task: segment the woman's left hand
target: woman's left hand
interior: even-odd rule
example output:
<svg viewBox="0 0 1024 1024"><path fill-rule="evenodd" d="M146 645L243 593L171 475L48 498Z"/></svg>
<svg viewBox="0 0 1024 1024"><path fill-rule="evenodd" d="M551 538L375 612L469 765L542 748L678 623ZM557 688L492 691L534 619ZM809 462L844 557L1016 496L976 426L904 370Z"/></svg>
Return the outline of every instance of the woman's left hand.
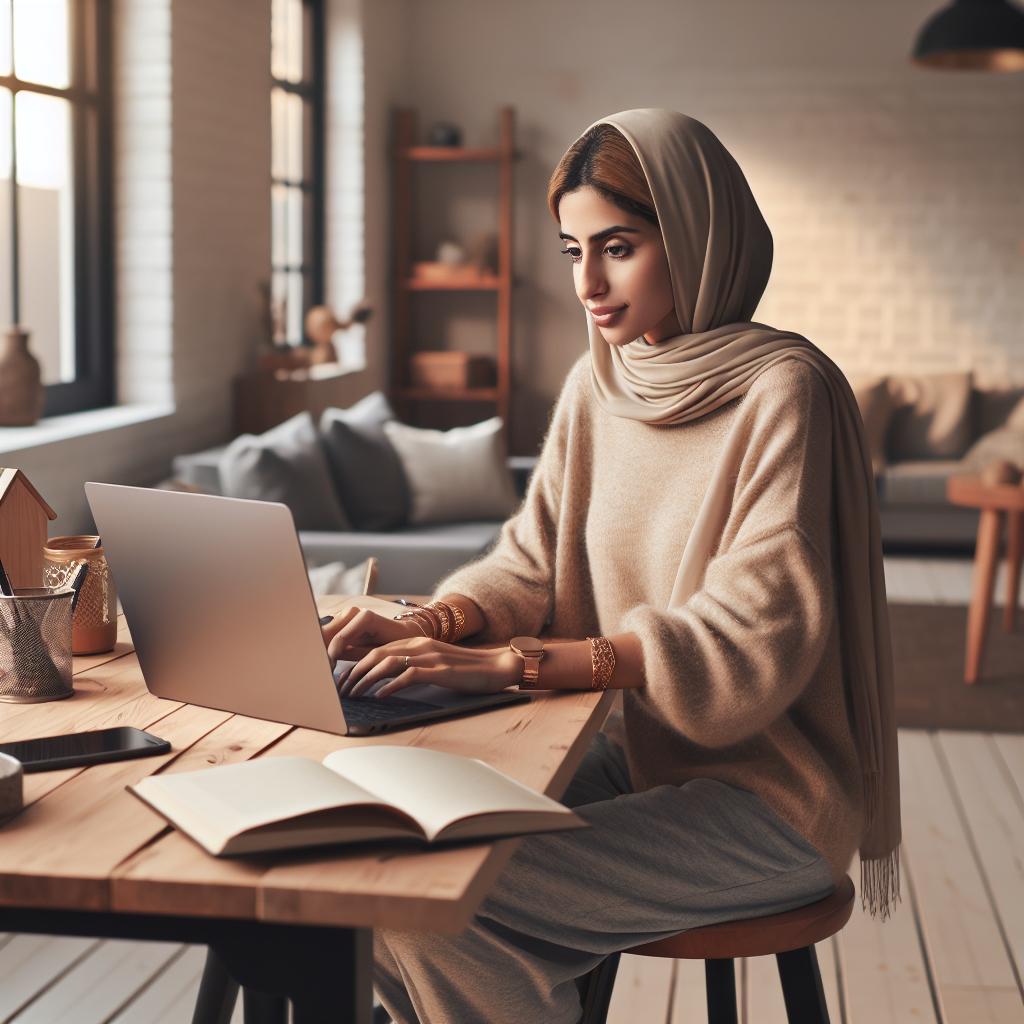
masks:
<svg viewBox="0 0 1024 1024"><path fill-rule="evenodd" d="M426 638L416 638L388 643L374 649L364 657L339 682L340 697L360 697L380 679L393 677L391 682L381 688L374 696L387 696L410 686L428 683L468 693L494 693L520 682L523 672L523 659L508 648L489 650L465 648Z"/></svg>

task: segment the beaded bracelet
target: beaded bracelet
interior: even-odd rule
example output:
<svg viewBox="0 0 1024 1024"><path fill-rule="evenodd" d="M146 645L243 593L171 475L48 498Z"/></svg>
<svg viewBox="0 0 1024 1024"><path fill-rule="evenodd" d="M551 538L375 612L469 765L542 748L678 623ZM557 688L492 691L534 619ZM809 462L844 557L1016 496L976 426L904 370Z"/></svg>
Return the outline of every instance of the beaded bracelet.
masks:
<svg viewBox="0 0 1024 1024"><path fill-rule="evenodd" d="M593 679L591 689L596 690L606 690L609 684L616 664L614 652L610 641L604 637L589 637L588 640L591 646Z"/></svg>

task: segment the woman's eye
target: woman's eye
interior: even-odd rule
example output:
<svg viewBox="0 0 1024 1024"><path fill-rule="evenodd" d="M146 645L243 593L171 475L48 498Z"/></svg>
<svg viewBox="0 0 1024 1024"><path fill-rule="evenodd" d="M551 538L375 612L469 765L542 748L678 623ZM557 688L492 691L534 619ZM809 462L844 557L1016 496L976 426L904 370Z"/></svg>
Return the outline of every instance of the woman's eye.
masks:
<svg viewBox="0 0 1024 1024"><path fill-rule="evenodd" d="M582 250L578 247L568 246L564 249L560 251L564 254L568 254L574 263L578 263L582 257Z"/></svg>
<svg viewBox="0 0 1024 1024"><path fill-rule="evenodd" d="M630 255L632 250L630 246L619 244L613 244L605 248L604 252L613 258L620 259Z"/></svg>

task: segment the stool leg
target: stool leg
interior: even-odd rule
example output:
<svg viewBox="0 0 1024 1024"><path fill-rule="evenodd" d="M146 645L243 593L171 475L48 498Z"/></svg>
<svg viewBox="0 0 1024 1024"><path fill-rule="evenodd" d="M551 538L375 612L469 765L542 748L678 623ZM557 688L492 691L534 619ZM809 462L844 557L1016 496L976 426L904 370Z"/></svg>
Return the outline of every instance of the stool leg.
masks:
<svg viewBox="0 0 1024 1024"><path fill-rule="evenodd" d="M288 1001L287 997L257 991L244 987L242 991L243 998L244 1024L288 1024Z"/></svg>
<svg viewBox="0 0 1024 1024"><path fill-rule="evenodd" d="M983 655L992 603L992 595L998 558L1002 520L1001 513L994 509L982 509L977 537L972 586L972 594L968 617L965 682L973 685L977 680Z"/></svg>
<svg viewBox="0 0 1024 1024"><path fill-rule="evenodd" d="M1005 631L1012 631L1014 627L1019 595L1022 561L1024 561L1024 512L1008 512L1007 575L1007 589L1003 625Z"/></svg>
<svg viewBox="0 0 1024 1024"><path fill-rule="evenodd" d="M239 985L230 975L222 962L213 949L209 947L191 1024L229 1024L238 995Z"/></svg>
<svg viewBox="0 0 1024 1024"><path fill-rule="evenodd" d="M829 1017L814 945L776 955L776 957L789 1024L829 1024Z"/></svg>
<svg viewBox="0 0 1024 1024"><path fill-rule="evenodd" d="M708 1024L738 1024L734 961L730 959L705 959L705 975L708 1013Z"/></svg>

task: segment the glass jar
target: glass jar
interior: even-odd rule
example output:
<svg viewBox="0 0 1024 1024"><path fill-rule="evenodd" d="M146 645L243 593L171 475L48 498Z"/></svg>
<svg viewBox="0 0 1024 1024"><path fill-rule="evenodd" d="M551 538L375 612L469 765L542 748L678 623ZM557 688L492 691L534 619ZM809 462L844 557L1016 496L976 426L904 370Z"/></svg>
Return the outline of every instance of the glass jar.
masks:
<svg viewBox="0 0 1024 1024"><path fill-rule="evenodd" d="M117 602L114 584L98 536L79 535L49 538L44 549L45 560L44 579L49 587L62 587L78 565L85 563L88 568L74 613L72 645L75 656L112 651L117 639Z"/></svg>

